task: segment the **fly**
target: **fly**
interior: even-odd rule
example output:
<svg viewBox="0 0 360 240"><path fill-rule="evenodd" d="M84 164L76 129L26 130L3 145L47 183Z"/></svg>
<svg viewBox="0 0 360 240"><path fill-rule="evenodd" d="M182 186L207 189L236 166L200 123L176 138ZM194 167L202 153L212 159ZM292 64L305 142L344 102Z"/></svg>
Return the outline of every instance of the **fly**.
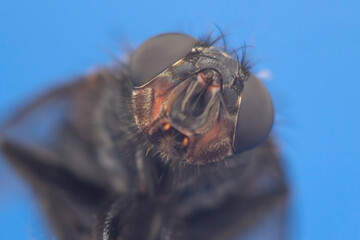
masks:
<svg viewBox="0 0 360 240"><path fill-rule="evenodd" d="M270 95L264 85L251 73L244 55L241 60L205 41L198 40L188 35L177 33L168 33L155 36L144 42L134 53L129 63L124 66L101 70L81 78L69 85L58 88L37 99L11 118L1 131L1 149L10 162L23 174L39 197L58 239L87 239L100 240L147 239L260 239L282 239L287 187L274 142L268 135L272 127L274 111Z"/></svg>

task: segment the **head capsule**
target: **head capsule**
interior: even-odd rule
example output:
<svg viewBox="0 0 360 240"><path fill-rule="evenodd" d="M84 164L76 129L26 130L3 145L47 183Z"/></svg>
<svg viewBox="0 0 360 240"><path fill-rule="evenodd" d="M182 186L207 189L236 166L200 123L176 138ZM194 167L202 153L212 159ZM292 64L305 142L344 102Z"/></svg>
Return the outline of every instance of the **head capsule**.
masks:
<svg viewBox="0 0 360 240"><path fill-rule="evenodd" d="M199 164L221 160L229 156L249 150L264 141L271 129L273 122L273 105L269 94L264 85L241 64L226 53L214 47L183 34L170 33L156 36L144 42L135 53L131 61L130 70L131 81L133 85L132 100L132 106L136 123L163 158L167 160L183 160L188 163Z"/></svg>

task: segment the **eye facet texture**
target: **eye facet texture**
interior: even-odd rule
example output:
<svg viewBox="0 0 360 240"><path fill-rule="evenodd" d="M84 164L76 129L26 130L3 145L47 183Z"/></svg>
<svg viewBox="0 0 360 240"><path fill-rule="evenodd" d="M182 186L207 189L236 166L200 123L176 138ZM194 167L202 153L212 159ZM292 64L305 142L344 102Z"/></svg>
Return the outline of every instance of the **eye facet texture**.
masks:
<svg viewBox="0 0 360 240"><path fill-rule="evenodd" d="M149 81L154 77L166 69L179 60L186 56L191 50L198 41L194 38L184 34L176 33L169 33L155 36L144 42L137 50L133 56L131 61L130 72L131 80L134 87L139 87L145 84Z"/></svg>
<svg viewBox="0 0 360 240"><path fill-rule="evenodd" d="M239 153L250 149L258 145L264 141L269 133L272 127L274 115L272 100L266 88L261 81L251 74L246 83L242 95L241 103L237 120L234 139L234 152Z"/></svg>

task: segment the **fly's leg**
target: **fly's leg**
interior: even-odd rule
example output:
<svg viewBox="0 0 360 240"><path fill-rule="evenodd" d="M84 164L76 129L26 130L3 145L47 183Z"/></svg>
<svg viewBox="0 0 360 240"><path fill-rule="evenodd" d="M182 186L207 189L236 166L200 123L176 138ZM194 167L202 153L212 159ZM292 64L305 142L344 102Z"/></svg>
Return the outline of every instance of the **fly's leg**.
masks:
<svg viewBox="0 0 360 240"><path fill-rule="evenodd" d="M146 154L143 149L142 147L138 146L136 150L135 157L135 162L136 166L137 174L138 187L140 194L144 195L153 196L155 191L155 184L156 178L155 174L156 174L155 170L151 164L152 159L148 159L146 158Z"/></svg>
<svg viewBox="0 0 360 240"><path fill-rule="evenodd" d="M30 182L41 201L44 210L50 218L52 224L60 239L69 240L74 239L90 239L90 234L95 221L93 217L97 212L99 207L108 194L101 188L93 184L86 182L72 174L65 169L55 165L46 164L50 158L54 157L46 153L25 147L15 142L7 140L2 140L1 145L1 149L5 156L9 159L11 164Z"/></svg>

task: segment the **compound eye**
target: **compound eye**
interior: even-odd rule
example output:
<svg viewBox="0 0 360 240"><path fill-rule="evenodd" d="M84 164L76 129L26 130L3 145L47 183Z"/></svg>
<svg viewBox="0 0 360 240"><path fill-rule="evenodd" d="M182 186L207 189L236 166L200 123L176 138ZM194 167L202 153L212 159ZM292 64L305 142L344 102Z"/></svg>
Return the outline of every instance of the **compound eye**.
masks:
<svg viewBox="0 0 360 240"><path fill-rule="evenodd" d="M195 45L197 41L195 38L184 34L176 33L168 33L155 36L144 42L136 51L132 58L130 66L130 75L132 83L134 87L139 87L147 83L154 77L169 67L173 64L187 55Z"/></svg>
<svg viewBox="0 0 360 240"><path fill-rule="evenodd" d="M234 143L234 153L240 153L250 149L258 145L264 141L268 135L272 127L273 123L274 114L272 101L268 91L261 81L251 74L245 84L243 92L235 130Z"/></svg>

